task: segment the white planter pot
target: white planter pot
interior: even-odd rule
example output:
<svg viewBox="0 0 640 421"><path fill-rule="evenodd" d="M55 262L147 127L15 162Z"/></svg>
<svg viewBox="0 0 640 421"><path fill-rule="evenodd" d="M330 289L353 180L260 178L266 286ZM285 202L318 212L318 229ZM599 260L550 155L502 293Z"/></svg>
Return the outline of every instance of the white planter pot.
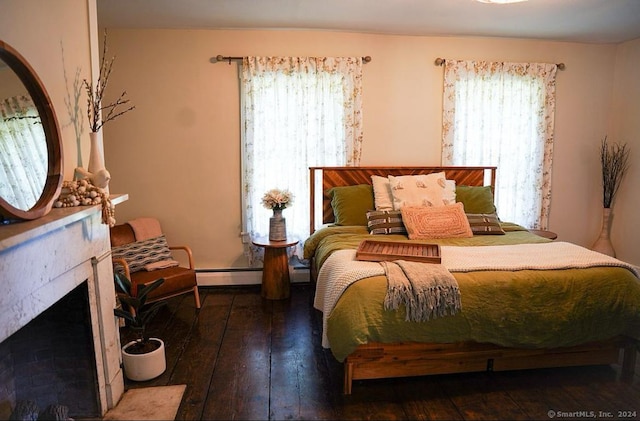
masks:
<svg viewBox="0 0 640 421"><path fill-rule="evenodd" d="M150 380L159 376L166 370L165 348L164 343L161 339L155 338L150 338L151 341L156 341L160 343L160 347L152 352L144 354L131 354L126 350L138 341L131 341L122 347L122 352L124 369L124 373L128 379L135 381L143 381Z"/></svg>

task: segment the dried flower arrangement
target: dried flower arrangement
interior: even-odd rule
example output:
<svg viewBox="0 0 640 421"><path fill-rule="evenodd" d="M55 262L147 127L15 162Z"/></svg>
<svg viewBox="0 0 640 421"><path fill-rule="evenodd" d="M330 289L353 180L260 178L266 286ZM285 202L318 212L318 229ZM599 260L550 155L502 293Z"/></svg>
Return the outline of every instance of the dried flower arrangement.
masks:
<svg viewBox="0 0 640 421"><path fill-rule="evenodd" d="M617 143L609 144L606 135L601 144L602 186L603 184L603 204L604 208L610 208L612 204L621 182L629 166L628 160L630 151L625 144L619 144Z"/></svg>
<svg viewBox="0 0 640 421"><path fill-rule="evenodd" d="M91 131L96 133L108 122L134 109L136 106L130 106L126 109L118 108L128 104L130 99L125 99L127 94L124 90L115 102L103 106L102 102L114 61L116 60L114 55L108 62L106 58L108 50L107 47L107 30L104 31L103 52L98 79L94 88L85 78L83 84L86 90L88 96L87 103L87 114Z"/></svg>
<svg viewBox="0 0 640 421"><path fill-rule="evenodd" d="M271 189L265 193L262 199L262 203L265 208L275 210L280 210L284 209L289 206L293 203L293 194L288 190Z"/></svg>

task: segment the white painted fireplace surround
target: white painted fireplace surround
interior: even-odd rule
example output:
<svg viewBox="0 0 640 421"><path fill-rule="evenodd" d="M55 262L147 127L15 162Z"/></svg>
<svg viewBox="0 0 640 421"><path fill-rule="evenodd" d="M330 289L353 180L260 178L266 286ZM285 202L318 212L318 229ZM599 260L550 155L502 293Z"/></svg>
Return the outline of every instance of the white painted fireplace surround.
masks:
<svg viewBox="0 0 640 421"><path fill-rule="evenodd" d="M0 342L5 340L80 284L86 281L88 288L91 320L95 353L100 407L102 415L115 406L124 392L123 374L120 365L120 342L117 321L113 313L115 305L113 274L110 252L109 227L101 222L101 206L87 206L52 210L49 214L37 220L0 226L0 289ZM113 198L114 204L127 200L126 194Z"/></svg>

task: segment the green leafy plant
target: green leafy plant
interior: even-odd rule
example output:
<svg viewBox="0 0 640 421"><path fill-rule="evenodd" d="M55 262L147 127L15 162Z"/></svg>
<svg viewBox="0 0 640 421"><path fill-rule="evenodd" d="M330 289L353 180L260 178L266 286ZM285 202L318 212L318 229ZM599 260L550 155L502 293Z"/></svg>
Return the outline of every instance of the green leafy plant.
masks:
<svg viewBox="0 0 640 421"><path fill-rule="evenodd" d="M601 144L602 186L603 184L603 204L604 208L610 208L624 176L629 166L628 160L630 151L625 144L616 144L618 143L609 144L606 135Z"/></svg>
<svg viewBox="0 0 640 421"><path fill-rule="evenodd" d="M164 302L156 302L151 304L147 304L148 295L154 290L164 283L164 278L160 278L152 282L134 288L131 282L124 273L116 272L114 276L115 283L118 291L117 295L122 307L114 309L114 314L126 320L128 326L137 333L138 339L136 346L137 350L129 348L128 351L132 353L143 353L152 351L155 346L150 340L146 331L146 325L157 313Z"/></svg>

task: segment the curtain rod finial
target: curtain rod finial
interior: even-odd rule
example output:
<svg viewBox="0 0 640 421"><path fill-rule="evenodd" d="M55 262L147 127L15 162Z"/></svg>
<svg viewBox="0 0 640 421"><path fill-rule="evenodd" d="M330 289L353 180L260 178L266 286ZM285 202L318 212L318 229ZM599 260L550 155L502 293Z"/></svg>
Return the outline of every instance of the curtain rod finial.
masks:
<svg viewBox="0 0 640 421"><path fill-rule="evenodd" d="M564 63L558 63L557 66L558 69L561 70L565 70L566 67Z"/></svg>
<svg viewBox="0 0 640 421"><path fill-rule="evenodd" d="M439 58L439 57L435 59L435 65L440 66L444 64L445 63L445 59L441 58Z"/></svg>
<svg viewBox="0 0 640 421"><path fill-rule="evenodd" d="M368 63L371 62L372 59L371 56L366 56L362 58L362 59L364 63Z"/></svg>

